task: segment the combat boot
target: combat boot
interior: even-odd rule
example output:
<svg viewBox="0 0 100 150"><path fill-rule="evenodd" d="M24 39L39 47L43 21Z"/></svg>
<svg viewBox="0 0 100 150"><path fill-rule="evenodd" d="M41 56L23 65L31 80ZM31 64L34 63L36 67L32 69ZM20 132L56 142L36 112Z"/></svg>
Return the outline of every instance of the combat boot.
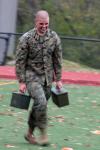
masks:
<svg viewBox="0 0 100 150"><path fill-rule="evenodd" d="M42 135L40 135L38 143L43 146L48 146L49 144L48 137L46 129L40 129L40 134Z"/></svg>
<svg viewBox="0 0 100 150"><path fill-rule="evenodd" d="M33 134L33 130L30 128L29 127L27 134L24 135L25 140L26 140L31 144L37 144L37 141L34 135Z"/></svg>

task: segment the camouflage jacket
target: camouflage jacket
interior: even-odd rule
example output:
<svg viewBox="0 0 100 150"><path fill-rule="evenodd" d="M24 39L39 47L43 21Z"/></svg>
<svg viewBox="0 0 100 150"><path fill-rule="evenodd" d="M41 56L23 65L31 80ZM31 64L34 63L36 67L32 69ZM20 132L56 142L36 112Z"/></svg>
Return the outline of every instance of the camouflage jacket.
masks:
<svg viewBox="0 0 100 150"><path fill-rule="evenodd" d="M62 61L62 52L61 43L60 39L56 33L57 32L51 31L49 28L48 31L45 36L39 36L37 33L35 28L31 30L23 35L22 36L19 40L19 43L17 47L16 56L16 74L19 81L20 82L27 82L33 80L37 80L40 78L45 79L48 85L52 83L53 78L53 74L55 74L55 80L58 81L61 79Z"/></svg>

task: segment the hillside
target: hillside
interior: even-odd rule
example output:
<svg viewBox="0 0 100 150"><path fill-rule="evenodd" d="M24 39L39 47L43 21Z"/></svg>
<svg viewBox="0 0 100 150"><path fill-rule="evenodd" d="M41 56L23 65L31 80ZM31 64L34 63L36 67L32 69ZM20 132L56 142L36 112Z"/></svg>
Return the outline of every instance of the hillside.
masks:
<svg viewBox="0 0 100 150"><path fill-rule="evenodd" d="M24 0L20 0L18 6L18 10L17 23L16 28L17 26L17 32L25 32L34 27L34 17L37 10L44 9L48 11L50 16L50 28L51 28L61 35L82 38L100 39L100 0L54 0L47 1L45 0L28 0L30 1ZM78 41L72 40L62 39L62 43L64 51L64 59L74 61L72 62L77 62L92 67L100 69L100 42L96 42Z"/></svg>
<svg viewBox="0 0 100 150"><path fill-rule="evenodd" d="M73 71L77 72L75 71L80 72L78 71L85 72L100 72L100 69L96 69L86 66L82 64L76 63L71 61L65 60L63 60L63 70L66 71Z"/></svg>
<svg viewBox="0 0 100 150"><path fill-rule="evenodd" d="M100 72L100 69L94 69L90 67L86 66L85 65L70 61L63 59L63 64L62 64L64 72L65 71L76 71L74 72L78 71L77 72L81 71L86 72ZM6 65L13 66L15 65L15 60L7 59Z"/></svg>

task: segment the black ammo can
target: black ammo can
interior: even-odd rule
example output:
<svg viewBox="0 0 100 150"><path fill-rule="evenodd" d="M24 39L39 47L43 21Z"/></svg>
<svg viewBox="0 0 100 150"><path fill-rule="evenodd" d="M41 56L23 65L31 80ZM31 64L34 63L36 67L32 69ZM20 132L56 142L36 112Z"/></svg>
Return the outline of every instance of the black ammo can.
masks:
<svg viewBox="0 0 100 150"><path fill-rule="evenodd" d="M53 87L51 88L52 98L53 101L58 107L62 107L70 104L69 103L68 93L65 88L61 88L59 91L57 88Z"/></svg>
<svg viewBox="0 0 100 150"><path fill-rule="evenodd" d="M23 93L13 92L12 95L10 106L11 106L22 109L26 109L26 111L29 107L31 97L29 95L21 94Z"/></svg>

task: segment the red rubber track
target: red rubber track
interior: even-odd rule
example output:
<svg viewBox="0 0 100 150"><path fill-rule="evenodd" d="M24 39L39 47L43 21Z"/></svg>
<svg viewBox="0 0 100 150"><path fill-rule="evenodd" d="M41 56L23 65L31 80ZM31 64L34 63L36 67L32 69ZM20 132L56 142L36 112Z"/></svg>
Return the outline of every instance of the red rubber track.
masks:
<svg viewBox="0 0 100 150"><path fill-rule="evenodd" d="M89 85L100 86L100 73L90 72L71 72L63 71L62 74L62 82L66 84L68 83L69 84L74 84ZM0 66L0 79L16 79L15 71L15 67L9 66Z"/></svg>

